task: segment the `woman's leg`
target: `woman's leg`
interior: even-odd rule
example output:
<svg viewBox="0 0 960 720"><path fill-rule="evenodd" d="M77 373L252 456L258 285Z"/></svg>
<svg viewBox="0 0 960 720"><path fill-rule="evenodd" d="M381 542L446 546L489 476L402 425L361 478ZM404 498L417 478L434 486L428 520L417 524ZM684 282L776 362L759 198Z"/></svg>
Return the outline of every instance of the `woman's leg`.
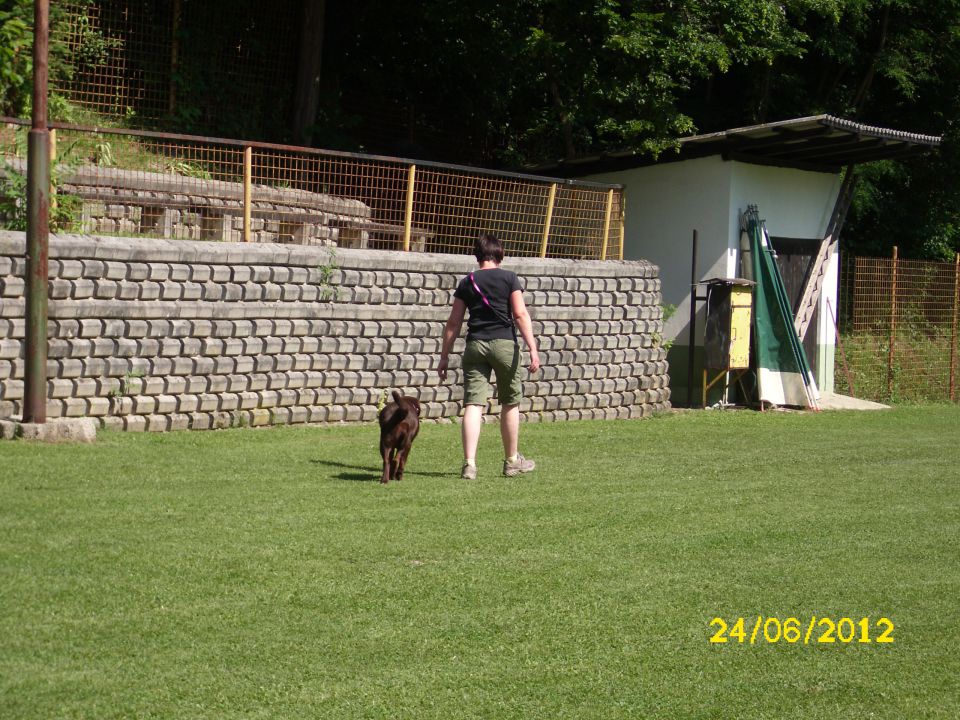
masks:
<svg viewBox="0 0 960 720"><path fill-rule="evenodd" d="M480 436L484 405L470 404L465 406L462 427L462 437L464 456L464 460L475 460Z"/></svg>
<svg viewBox="0 0 960 720"><path fill-rule="evenodd" d="M518 452L519 418L520 420L519 404L501 406L500 428L504 451L505 459L513 458Z"/></svg>

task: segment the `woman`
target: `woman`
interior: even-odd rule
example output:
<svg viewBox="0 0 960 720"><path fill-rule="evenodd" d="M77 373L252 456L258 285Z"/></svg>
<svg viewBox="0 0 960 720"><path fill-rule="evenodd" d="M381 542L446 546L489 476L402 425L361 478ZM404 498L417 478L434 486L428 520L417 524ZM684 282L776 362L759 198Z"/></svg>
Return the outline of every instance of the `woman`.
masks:
<svg viewBox="0 0 960 720"><path fill-rule="evenodd" d="M475 243L473 251L480 268L461 280L454 294L453 306L445 327L438 371L442 381L446 379L449 354L459 334L466 312L469 307L468 330L462 364L464 376L464 414L462 426L464 460L461 477L474 480L477 474L476 457L484 409L489 396L491 372L495 373L501 410L500 427L505 456L502 473L508 477L532 471L536 464L519 453L518 442L522 383L520 375L521 355L516 335L518 328L530 354L529 372L536 373L541 365L530 318L523 299L523 289L516 274L499 268L504 256L500 240L491 234L482 234Z"/></svg>

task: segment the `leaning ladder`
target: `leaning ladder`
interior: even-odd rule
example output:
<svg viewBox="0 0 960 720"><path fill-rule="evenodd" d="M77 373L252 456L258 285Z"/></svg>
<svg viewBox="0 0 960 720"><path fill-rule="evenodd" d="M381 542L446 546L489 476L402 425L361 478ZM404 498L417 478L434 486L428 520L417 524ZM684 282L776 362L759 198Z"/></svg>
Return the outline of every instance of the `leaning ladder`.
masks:
<svg viewBox="0 0 960 720"><path fill-rule="evenodd" d="M820 298L823 282L831 256L837 243L839 235L852 199L855 182L854 166L847 166L834 209L827 227L826 234L820 244L818 252L805 284L802 297L797 309L794 321L796 334L803 341Z"/></svg>

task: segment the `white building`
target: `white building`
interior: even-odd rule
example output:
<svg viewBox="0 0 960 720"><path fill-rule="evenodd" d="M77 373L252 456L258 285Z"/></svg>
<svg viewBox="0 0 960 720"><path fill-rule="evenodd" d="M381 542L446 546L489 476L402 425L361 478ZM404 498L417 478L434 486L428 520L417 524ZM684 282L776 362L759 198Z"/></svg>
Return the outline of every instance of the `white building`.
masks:
<svg viewBox="0 0 960 720"><path fill-rule="evenodd" d="M863 125L824 115L730 130L680 139L678 152L668 152L655 161L627 151L563 163L549 172L625 186L624 259L647 259L659 265L664 307L672 312L666 324L664 342L671 343L669 355L674 404L688 403L687 380L689 368L692 238L696 229L698 236L697 280L740 277L740 214L750 205L757 205L774 245L787 293L799 313L806 284L820 284L806 291L812 315L803 342L820 390L833 389L835 325L838 302L839 258L836 241L843 224L857 164L925 152L939 145L940 138ZM699 398L704 319L700 306L693 343L695 398Z"/></svg>

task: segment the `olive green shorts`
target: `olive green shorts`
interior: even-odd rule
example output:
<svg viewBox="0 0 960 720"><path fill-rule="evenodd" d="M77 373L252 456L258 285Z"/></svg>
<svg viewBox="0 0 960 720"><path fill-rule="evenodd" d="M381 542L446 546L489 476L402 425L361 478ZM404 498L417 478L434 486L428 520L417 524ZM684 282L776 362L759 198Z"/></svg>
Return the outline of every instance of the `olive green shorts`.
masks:
<svg viewBox="0 0 960 720"><path fill-rule="evenodd" d="M523 397L521 374L521 353L518 343L512 340L497 339L493 340L471 340L467 342L463 357L464 385L464 405L485 405L490 395L490 382L491 372L495 373L499 404L504 405L519 404Z"/></svg>

